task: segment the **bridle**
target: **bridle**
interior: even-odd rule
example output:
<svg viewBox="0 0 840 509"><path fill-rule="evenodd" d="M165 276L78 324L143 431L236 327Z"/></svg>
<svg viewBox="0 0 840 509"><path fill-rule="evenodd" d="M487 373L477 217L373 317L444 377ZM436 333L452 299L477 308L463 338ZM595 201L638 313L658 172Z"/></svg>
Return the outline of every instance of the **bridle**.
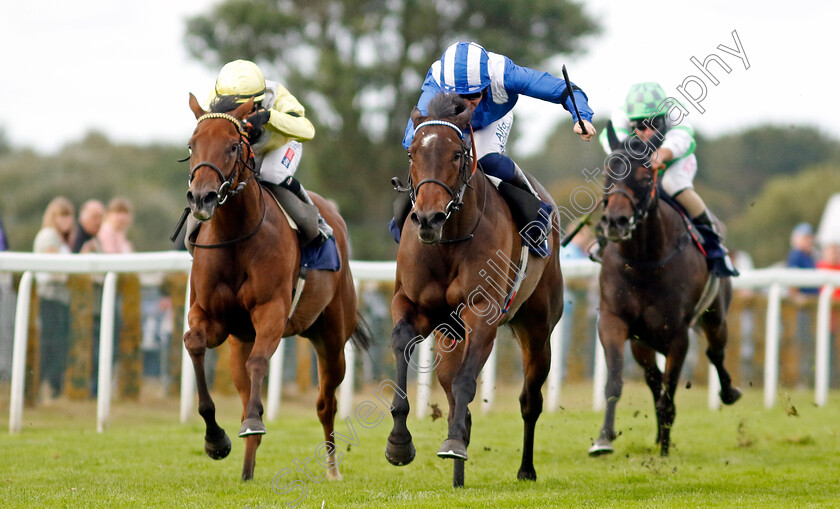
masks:
<svg viewBox="0 0 840 509"><path fill-rule="evenodd" d="M217 202L218 206L224 205L230 197L235 196L244 189L247 184L256 174L256 170L254 154L242 123L238 118L226 113L207 113L198 118L197 124L209 119L226 119L235 125L240 137L237 147L237 158L230 176L226 178L218 166L209 161L202 161L193 166L190 171L189 182L192 183L198 170L205 167L214 170L222 183L217 191ZM238 238L214 244L198 244L189 239L184 240L195 247L206 248L217 248L226 247L248 239L257 234L265 222L267 210L261 187L259 191L263 210L260 222L254 230ZM247 169L249 173L234 189L233 184L238 180L241 173Z"/></svg>
<svg viewBox="0 0 840 509"><path fill-rule="evenodd" d="M472 125L469 126L470 134L470 145L466 144L466 137L463 131L453 123L442 120L427 120L417 125L414 130L415 137L420 129L425 126L438 125L449 127L455 131L461 141L460 157L461 163L458 172L458 179L461 183L457 191L440 180L432 178L423 179L414 187L411 172L409 172L408 185L403 187L398 178L392 179L392 183L398 192L408 192L411 200L412 208L416 202L420 187L429 183L439 185L449 194L451 199L444 208L445 217L444 221L448 220L451 215L462 208L464 196L467 188L472 188L471 181L477 170L477 156ZM438 242L442 244L459 242L472 239L483 214L486 203L486 185L485 187L485 195L481 213L471 233L463 237L455 239L445 239Z"/></svg>
<svg viewBox="0 0 840 509"><path fill-rule="evenodd" d="M226 113L207 113L198 118L197 124L209 119L226 119L235 125L240 137L237 147L237 159L233 171L227 179L218 167L210 161L202 161L198 163L190 170L189 183L193 182L197 170L207 167L215 171L222 183L217 191L217 203L220 207L231 197L239 193L256 173L254 155L241 121L233 116ZM231 188L244 168L250 170L250 174L234 188Z"/></svg>
<svg viewBox="0 0 840 509"><path fill-rule="evenodd" d="M637 226L645 220L648 214L652 209L657 197L657 178L658 172L654 170L654 176L649 190L645 189L642 199L636 197L627 190L627 185L622 182L613 182L614 186L610 191L605 192L602 201L606 210L610 197L614 195L619 194L627 198L631 203L633 210L633 214L629 220L628 228L625 234L621 239L622 241L630 239Z"/></svg>

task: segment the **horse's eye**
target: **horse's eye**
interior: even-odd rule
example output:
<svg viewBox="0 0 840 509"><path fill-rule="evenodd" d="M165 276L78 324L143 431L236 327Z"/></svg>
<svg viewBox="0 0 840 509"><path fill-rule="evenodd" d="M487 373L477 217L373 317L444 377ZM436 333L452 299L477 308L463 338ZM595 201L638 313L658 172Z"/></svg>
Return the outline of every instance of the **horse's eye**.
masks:
<svg viewBox="0 0 840 509"><path fill-rule="evenodd" d="M238 148L238 144L233 144L231 147L230 151L233 153L235 153L236 152Z"/></svg>
<svg viewBox="0 0 840 509"><path fill-rule="evenodd" d="M454 160L457 161L461 159L462 155L462 153L460 152L455 152L454 156Z"/></svg>

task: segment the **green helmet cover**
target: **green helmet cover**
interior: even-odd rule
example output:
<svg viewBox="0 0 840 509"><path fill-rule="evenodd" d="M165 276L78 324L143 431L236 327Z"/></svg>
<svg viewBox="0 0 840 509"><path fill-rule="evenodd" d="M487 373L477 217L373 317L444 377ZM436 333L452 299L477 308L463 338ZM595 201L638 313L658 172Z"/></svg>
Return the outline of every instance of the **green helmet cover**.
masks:
<svg viewBox="0 0 840 509"><path fill-rule="evenodd" d="M667 98L667 95L662 87L657 83L653 82L637 83L631 87L626 97L625 104L626 113L629 119L633 120L650 117L657 114L657 109L661 102Z"/></svg>

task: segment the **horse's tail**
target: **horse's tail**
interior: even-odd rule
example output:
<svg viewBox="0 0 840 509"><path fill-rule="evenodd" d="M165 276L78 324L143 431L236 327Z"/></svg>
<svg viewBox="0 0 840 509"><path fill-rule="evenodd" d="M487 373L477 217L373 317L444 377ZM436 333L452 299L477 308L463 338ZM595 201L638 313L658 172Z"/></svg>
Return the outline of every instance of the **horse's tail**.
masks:
<svg viewBox="0 0 840 509"><path fill-rule="evenodd" d="M369 326L361 313L357 310L356 317L356 325L354 331L350 337L350 339L359 351L367 351L370 346L373 342L373 337Z"/></svg>

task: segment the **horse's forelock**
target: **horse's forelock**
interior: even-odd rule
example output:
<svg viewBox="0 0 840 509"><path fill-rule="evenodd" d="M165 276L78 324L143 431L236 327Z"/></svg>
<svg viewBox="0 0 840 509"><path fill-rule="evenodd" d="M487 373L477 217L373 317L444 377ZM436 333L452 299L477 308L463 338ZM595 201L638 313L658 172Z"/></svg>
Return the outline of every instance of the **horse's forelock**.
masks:
<svg viewBox="0 0 840 509"><path fill-rule="evenodd" d="M217 113L227 113L237 108L242 105L237 102L237 97L233 96L217 96L210 105L210 112Z"/></svg>
<svg viewBox="0 0 840 509"><path fill-rule="evenodd" d="M465 100L458 95L453 93L439 93L432 98L427 107L427 118L432 119L451 119L456 117L467 109L467 104Z"/></svg>

